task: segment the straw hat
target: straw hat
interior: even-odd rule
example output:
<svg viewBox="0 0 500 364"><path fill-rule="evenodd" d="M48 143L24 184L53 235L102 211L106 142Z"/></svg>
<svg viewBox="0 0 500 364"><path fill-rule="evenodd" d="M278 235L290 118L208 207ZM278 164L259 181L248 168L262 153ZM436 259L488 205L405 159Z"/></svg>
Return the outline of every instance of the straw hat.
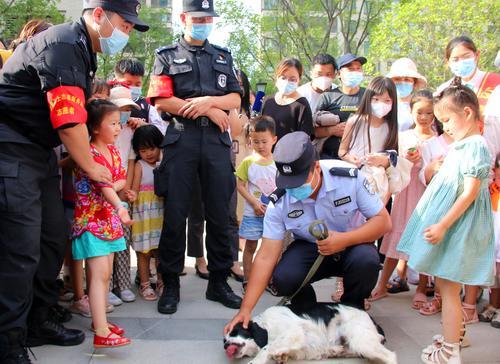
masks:
<svg viewBox="0 0 500 364"><path fill-rule="evenodd" d="M131 91L127 87L121 86L115 86L110 91L110 101L120 108L126 106L130 106L140 110L140 107L132 100Z"/></svg>
<svg viewBox="0 0 500 364"><path fill-rule="evenodd" d="M395 61L391 66L390 70L386 77L390 78L399 77L410 77L416 79L415 85L415 89L423 88L427 85L427 81L425 77L418 73L417 68L415 64L411 59L407 58L400 58Z"/></svg>

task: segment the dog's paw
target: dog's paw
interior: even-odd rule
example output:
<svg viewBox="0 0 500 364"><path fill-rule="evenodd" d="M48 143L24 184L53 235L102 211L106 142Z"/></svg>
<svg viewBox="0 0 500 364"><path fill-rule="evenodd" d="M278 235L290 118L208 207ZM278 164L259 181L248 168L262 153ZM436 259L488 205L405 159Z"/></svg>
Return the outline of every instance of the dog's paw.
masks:
<svg viewBox="0 0 500 364"><path fill-rule="evenodd" d="M273 360L278 364L285 364L288 362L289 358L289 357L288 353L276 353L271 355L272 360Z"/></svg>
<svg viewBox="0 0 500 364"><path fill-rule="evenodd" d="M342 357L345 353L345 349L343 345L335 345L328 348L328 358L333 358Z"/></svg>

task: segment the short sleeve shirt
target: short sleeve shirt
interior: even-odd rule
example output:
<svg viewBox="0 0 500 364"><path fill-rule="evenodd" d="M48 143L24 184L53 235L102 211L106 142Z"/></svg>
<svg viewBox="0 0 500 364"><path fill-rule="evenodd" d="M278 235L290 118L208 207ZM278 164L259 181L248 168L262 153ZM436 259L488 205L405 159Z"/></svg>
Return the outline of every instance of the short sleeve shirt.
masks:
<svg viewBox="0 0 500 364"><path fill-rule="evenodd" d="M274 161L268 163L258 162L259 157L256 153L243 160L236 170L236 176L241 180L248 183L247 184L248 193L266 205L269 203L269 196L276 188L275 179L277 170ZM244 216L256 216L252 207L245 200L244 211Z"/></svg>
<svg viewBox="0 0 500 364"><path fill-rule="evenodd" d="M101 189L103 187L109 187L109 185L93 181L84 173L82 169L78 168L75 171L75 184L76 202L74 220L72 231L72 238L78 237L87 231L97 238L104 240L112 241L123 237L123 230L121 221L115 211L114 207L105 199ZM121 159L118 149L112 145L108 146L112 159L110 164L104 156L91 144L91 151L94 161L106 167L112 173L112 183L126 179L126 173L121 164Z"/></svg>
<svg viewBox="0 0 500 364"><path fill-rule="evenodd" d="M302 201L298 201L290 195L286 194L274 204L269 205L265 215L263 237L272 240L283 240L287 231L291 231L295 239L302 239L313 243L317 241L308 231L309 225L315 220L324 220L330 231L347 232L355 229L364 223L368 219L379 213L384 206L378 195L371 191L369 184L364 176L359 172L356 177L348 177L334 176L329 172L332 167L354 168L356 167L346 162L335 160L321 160L320 164L323 177L322 185L315 200L309 198Z"/></svg>

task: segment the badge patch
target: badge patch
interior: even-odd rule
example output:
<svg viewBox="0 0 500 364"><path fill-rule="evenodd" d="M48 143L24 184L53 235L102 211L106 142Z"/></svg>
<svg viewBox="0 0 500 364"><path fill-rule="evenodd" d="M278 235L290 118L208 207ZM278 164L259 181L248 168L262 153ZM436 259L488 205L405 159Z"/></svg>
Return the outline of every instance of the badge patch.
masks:
<svg viewBox="0 0 500 364"><path fill-rule="evenodd" d="M374 195L375 193L374 189L373 188L367 179L365 178L363 182L363 185L368 192L369 194Z"/></svg>
<svg viewBox="0 0 500 364"><path fill-rule="evenodd" d="M220 74L218 77L218 84L221 88L225 88L227 84L227 76L224 74Z"/></svg>
<svg viewBox="0 0 500 364"><path fill-rule="evenodd" d="M209 9L210 7L209 1L208 0L204 0L202 3L202 8L205 9Z"/></svg>
<svg viewBox="0 0 500 364"><path fill-rule="evenodd" d="M216 63L220 64L227 65L227 61L224 59L218 59L217 58Z"/></svg>
<svg viewBox="0 0 500 364"><path fill-rule="evenodd" d="M136 15L138 15L141 8L141 4L137 4L136 9Z"/></svg>
<svg viewBox="0 0 500 364"><path fill-rule="evenodd" d="M290 212L289 212L287 216L290 218L297 218L303 215L304 213L304 211L302 210L295 210Z"/></svg>
<svg viewBox="0 0 500 364"><path fill-rule="evenodd" d="M337 207L338 207L351 202L352 201L350 196L347 196L345 197L334 201L334 205Z"/></svg>
<svg viewBox="0 0 500 364"><path fill-rule="evenodd" d="M283 172L287 174L291 174L292 173L292 169L291 166L287 165L283 165Z"/></svg>
<svg viewBox="0 0 500 364"><path fill-rule="evenodd" d="M182 58L180 59L174 59L173 62L177 64L182 64L186 62L186 58Z"/></svg>

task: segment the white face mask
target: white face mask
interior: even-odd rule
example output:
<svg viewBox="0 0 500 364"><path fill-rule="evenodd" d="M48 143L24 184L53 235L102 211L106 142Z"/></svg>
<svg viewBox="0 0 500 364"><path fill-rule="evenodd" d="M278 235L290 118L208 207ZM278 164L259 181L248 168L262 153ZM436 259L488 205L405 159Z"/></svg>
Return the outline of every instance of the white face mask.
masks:
<svg viewBox="0 0 500 364"><path fill-rule="evenodd" d="M330 89L332 85L333 79L325 76L319 76L321 77L317 77L312 80L312 87L319 90L324 91Z"/></svg>
<svg viewBox="0 0 500 364"><path fill-rule="evenodd" d="M388 104L383 102L371 102L371 107L373 115L379 118L383 118L384 117L391 111L392 107L392 103Z"/></svg>

